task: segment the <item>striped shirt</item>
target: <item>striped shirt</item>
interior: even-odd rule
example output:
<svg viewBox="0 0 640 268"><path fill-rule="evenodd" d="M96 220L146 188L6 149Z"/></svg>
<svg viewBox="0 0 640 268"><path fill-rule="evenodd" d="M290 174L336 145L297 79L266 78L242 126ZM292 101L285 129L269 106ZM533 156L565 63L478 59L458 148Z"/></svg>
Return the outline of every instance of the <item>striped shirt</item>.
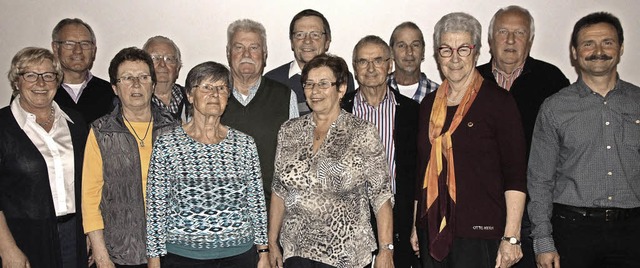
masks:
<svg viewBox="0 0 640 268"><path fill-rule="evenodd" d="M508 74L498 69L496 65L494 60L492 63L492 72L496 80L496 83L501 87L509 91L514 81L519 77L523 70L524 64L515 69L511 74Z"/></svg>
<svg viewBox="0 0 640 268"><path fill-rule="evenodd" d="M358 90L354 98L353 113L356 117L361 118L376 125L379 133L380 139L385 148L385 152L387 157L387 161L389 165L391 190L395 195L396 191L396 186L395 179L396 175L395 160L395 147L393 139L393 130L395 121L396 107L397 103L394 94L391 90L387 90L385 96L378 106L374 107L368 104L362 95L360 90Z"/></svg>

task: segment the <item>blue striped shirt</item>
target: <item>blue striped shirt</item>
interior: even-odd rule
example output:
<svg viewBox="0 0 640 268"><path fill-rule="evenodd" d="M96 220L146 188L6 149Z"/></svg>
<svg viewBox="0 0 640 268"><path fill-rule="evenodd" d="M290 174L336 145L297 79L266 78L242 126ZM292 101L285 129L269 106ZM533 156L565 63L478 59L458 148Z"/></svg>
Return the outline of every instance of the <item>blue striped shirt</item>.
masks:
<svg viewBox="0 0 640 268"><path fill-rule="evenodd" d="M385 96L378 106L374 107L368 104L362 95L360 90L358 89L354 99L353 114L357 117L375 124L378 130L381 142L384 146L390 173L390 181L391 189L394 194L396 193L396 186L395 179L396 175L395 160L395 147L393 139L393 132L397 103L394 94L391 90L387 89Z"/></svg>

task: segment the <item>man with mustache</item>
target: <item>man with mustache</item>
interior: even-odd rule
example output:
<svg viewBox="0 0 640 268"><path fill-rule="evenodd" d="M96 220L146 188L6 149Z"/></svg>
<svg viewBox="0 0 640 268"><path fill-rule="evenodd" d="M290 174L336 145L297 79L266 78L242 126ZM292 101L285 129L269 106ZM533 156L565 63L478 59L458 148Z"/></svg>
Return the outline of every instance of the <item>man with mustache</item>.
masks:
<svg viewBox="0 0 640 268"><path fill-rule="evenodd" d="M394 90L405 96L411 98L419 103L425 95L436 90L439 85L433 81L427 78L426 74L421 72L421 64L425 58L425 43L423 35L418 26L412 22L408 21L400 24L393 31L389 43L395 65L395 70L388 78L388 85Z"/></svg>
<svg viewBox="0 0 640 268"><path fill-rule="evenodd" d="M173 40L163 36L155 36L148 39L143 46L143 50L151 55L154 63L154 69L156 74L157 82L152 99L152 103L168 112L177 120L188 121L189 117L189 105L184 88L176 83L182 64L180 50Z"/></svg>
<svg viewBox="0 0 640 268"><path fill-rule="evenodd" d="M54 28L52 32L52 40L51 44L54 55L60 61L64 74L63 81L58 89L54 99L59 105L65 106L73 109L79 112L88 124L100 117L110 112L113 108L113 99L115 95L109 82L92 75L90 71L94 61L97 49L96 44L96 37L91 27L86 23L80 19L76 18L73 19L67 18L60 21Z"/></svg>
<svg viewBox="0 0 640 268"><path fill-rule="evenodd" d="M492 58L488 63L477 67L483 78L495 82L513 95L519 110L527 143L527 154L530 147L532 133L540 106L546 98L557 92L561 89L569 85L569 81L563 73L555 66L546 62L535 59L529 55L535 34L534 19L527 9L513 5L498 10L491 19L488 34L488 41ZM535 268L535 256L533 250L533 241L530 236L531 225L526 208L522 219L521 234L523 257L514 267L525 268Z"/></svg>
<svg viewBox="0 0 640 268"><path fill-rule="evenodd" d="M269 208L271 192L271 185L274 169L275 152L277 143L277 134L281 124L287 120L298 116L298 106L295 93L283 84L262 76L267 56L266 30L262 24L248 19L236 20L229 25L227 32L227 43L226 50L233 84L228 87L233 90L228 102L227 107L221 119L221 123L253 137L258 151L267 206Z"/></svg>
<svg viewBox="0 0 640 268"><path fill-rule="evenodd" d="M579 73L578 80L547 99L540 108L534 129L528 168L528 187L531 200L528 206L533 228L532 233L538 267L640 267L640 247L636 244L640 237L640 155L640 88L620 79L616 68L624 51L622 26L618 18L607 12L596 12L583 17L575 24L571 39L571 58Z"/></svg>
<svg viewBox="0 0 640 268"><path fill-rule="evenodd" d="M311 112L307 104L301 81L301 71L305 64L316 56L325 53L329 48L331 41L331 31L329 23L322 13L312 9L305 9L294 16L290 23L289 32L289 37L295 60L274 69L266 73L265 76L288 86L296 93L297 97L298 109L301 116ZM347 92L354 92L354 81L350 72L347 84Z"/></svg>

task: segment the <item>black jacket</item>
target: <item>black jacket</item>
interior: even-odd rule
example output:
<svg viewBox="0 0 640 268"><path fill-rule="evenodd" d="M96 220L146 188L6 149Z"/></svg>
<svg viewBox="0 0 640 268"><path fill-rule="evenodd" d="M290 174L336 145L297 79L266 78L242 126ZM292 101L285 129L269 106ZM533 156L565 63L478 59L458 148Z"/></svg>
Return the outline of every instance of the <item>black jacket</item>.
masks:
<svg viewBox="0 0 640 268"><path fill-rule="evenodd" d="M414 197L416 182L417 137L419 104L415 101L402 95L398 91L393 91L397 103L393 136L395 151L396 177L396 192L394 196L395 202L393 209L394 245L396 248L394 254L394 262L396 267L410 267L409 261L414 257L409 240L412 227L413 217ZM355 95L357 91L346 93L342 100L341 107L351 113L353 109ZM376 229L375 221L372 222L374 230Z"/></svg>

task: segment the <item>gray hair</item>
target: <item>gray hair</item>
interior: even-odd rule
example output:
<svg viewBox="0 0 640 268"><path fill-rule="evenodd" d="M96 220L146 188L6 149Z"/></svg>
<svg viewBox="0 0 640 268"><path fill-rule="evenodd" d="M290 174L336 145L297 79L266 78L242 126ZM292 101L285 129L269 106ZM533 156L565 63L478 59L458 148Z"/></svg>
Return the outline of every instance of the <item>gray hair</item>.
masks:
<svg viewBox="0 0 640 268"><path fill-rule="evenodd" d="M261 23L248 19L241 19L233 22L228 26L227 33L227 53L230 53L232 39L235 33L239 31L250 32L256 33L260 36L262 43L263 52L267 53L267 48L266 31L264 27Z"/></svg>
<svg viewBox="0 0 640 268"><path fill-rule="evenodd" d="M207 61L199 64L192 68L188 73L185 82L185 90L187 94L191 95L195 86L200 84L202 81L206 80L211 79L215 81L223 81L228 86L230 86L230 72L228 68L224 65L216 62L211 61Z"/></svg>
<svg viewBox="0 0 640 268"><path fill-rule="evenodd" d="M13 90L12 95L17 96L18 92L17 82L21 73L30 65L36 65L41 63L45 60L50 60L57 75L57 83L56 88L59 86L63 78L63 73L61 65L50 50L44 48L34 47L26 47L17 52L13 59L12 58L10 69L7 76Z"/></svg>
<svg viewBox="0 0 640 268"><path fill-rule="evenodd" d="M175 43L174 41L167 37L158 35L150 38L144 44L142 49L148 52L148 49L151 44L156 43L164 43L168 44L173 47L174 51L175 51L177 60L179 64L179 66L182 66L181 55L180 49L179 48Z"/></svg>
<svg viewBox="0 0 640 268"><path fill-rule="evenodd" d="M444 16L435 24L433 37L434 55L437 56L439 47L441 42L441 37L444 33L461 32L469 33L475 46L476 55L479 54L481 46L481 25L477 19L467 13L459 12L453 12L455 13L450 13Z"/></svg>
<svg viewBox="0 0 640 268"><path fill-rule="evenodd" d="M378 36L372 35L367 35L358 41L353 50L352 59L352 60L354 64L357 60L356 58L358 50L362 48L365 45L369 44L373 44L378 45L382 47L386 54L386 56L391 56L391 50L389 46L383 39Z"/></svg>
<svg viewBox="0 0 640 268"><path fill-rule="evenodd" d="M62 20L54 27L54 28L52 32L52 41L62 41L58 39L60 31L66 26L69 25L81 25L85 27L89 32L91 37L91 41L95 44L96 44L96 37L94 32L90 26L79 18L66 18Z"/></svg>
<svg viewBox="0 0 640 268"><path fill-rule="evenodd" d="M529 41L532 41L535 35L535 30L534 19L528 10L522 7L515 5L511 5L500 9L495 13L490 22L488 30L488 36L489 40L493 40L493 29L494 23L496 18L505 13L510 12L514 12L519 13L525 16L529 20L530 26Z"/></svg>

